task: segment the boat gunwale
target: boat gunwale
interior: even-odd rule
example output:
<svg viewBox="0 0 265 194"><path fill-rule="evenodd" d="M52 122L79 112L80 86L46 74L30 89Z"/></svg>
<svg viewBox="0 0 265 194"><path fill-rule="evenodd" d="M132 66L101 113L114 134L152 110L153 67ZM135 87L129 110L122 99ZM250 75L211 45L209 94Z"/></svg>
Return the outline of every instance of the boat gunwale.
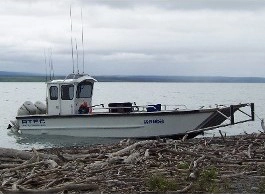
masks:
<svg viewBox="0 0 265 194"><path fill-rule="evenodd" d="M33 115L29 115L17 116L16 119L38 118L40 117L45 118L70 118L95 117L107 117L134 116L152 116L174 115L190 114L201 113L205 113L216 112L217 110L230 109L230 107L227 107L223 108L218 108L206 109L186 110L180 110L166 111L146 112L139 112L119 113L99 112L95 112L88 114L83 114L63 115L51 115L43 114Z"/></svg>

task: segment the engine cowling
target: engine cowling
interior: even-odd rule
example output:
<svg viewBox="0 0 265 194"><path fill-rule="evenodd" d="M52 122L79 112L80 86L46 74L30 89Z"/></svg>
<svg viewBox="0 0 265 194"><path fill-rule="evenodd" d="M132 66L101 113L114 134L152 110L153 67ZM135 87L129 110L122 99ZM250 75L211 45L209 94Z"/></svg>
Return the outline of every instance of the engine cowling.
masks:
<svg viewBox="0 0 265 194"><path fill-rule="evenodd" d="M43 103L39 101L36 101L35 104L34 104L37 109L36 112L36 114L46 114L46 105Z"/></svg>
<svg viewBox="0 0 265 194"><path fill-rule="evenodd" d="M32 115L36 114L37 110L36 106L30 101L25 101L18 110L17 112L17 116L28 115Z"/></svg>

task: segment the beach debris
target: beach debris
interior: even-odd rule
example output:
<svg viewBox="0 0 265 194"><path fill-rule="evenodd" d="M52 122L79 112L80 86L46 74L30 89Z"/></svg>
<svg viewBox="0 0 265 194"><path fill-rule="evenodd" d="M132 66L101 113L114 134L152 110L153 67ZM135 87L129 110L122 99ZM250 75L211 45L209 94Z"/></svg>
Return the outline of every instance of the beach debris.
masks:
<svg viewBox="0 0 265 194"><path fill-rule="evenodd" d="M230 136L223 135L219 130L221 137L208 137L177 140L163 139L139 141L133 140L124 140L116 144L100 145L93 145L86 147L47 148L38 150L34 149L27 151L3 148L0 148L0 193L85 193L89 192L118 193L126 193L171 192L175 193L196 192L245 192L249 191L253 188L258 191L265 191L260 189L265 188L263 181L265 176L265 133Z"/></svg>

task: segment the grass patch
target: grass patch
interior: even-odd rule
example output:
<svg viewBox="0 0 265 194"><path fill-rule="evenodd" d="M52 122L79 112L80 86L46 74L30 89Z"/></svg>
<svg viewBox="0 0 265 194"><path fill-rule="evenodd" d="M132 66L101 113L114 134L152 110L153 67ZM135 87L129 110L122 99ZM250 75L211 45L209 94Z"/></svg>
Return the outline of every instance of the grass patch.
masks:
<svg viewBox="0 0 265 194"><path fill-rule="evenodd" d="M265 193L265 180L262 180L259 185L258 188L258 193Z"/></svg>
<svg viewBox="0 0 265 194"><path fill-rule="evenodd" d="M181 162L178 163L177 166L178 169L189 169L189 164L186 162L181 161Z"/></svg>
<svg viewBox="0 0 265 194"><path fill-rule="evenodd" d="M167 178L160 174L155 174L150 176L146 183L147 183L147 186L150 191L163 192L170 191L174 191L179 189L177 182L175 180Z"/></svg>
<svg viewBox="0 0 265 194"><path fill-rule="evenodd" d="M196 183L196 189L199 189L200 191L207 192L218 192L219 190L219 188L216 182L217 177L218 173L216 168L212 167L206 169L201 172L198 179Z"/></svg>

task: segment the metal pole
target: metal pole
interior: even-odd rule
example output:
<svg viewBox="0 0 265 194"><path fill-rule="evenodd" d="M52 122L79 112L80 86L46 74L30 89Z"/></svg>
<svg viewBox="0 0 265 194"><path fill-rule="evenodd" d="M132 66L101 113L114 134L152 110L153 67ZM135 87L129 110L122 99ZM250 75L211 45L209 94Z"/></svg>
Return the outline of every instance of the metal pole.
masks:
<svg viewBox="0 0 265 194"><path fill-rule="evenodd" d="M251 103L251 118L253 122L255 119L254 105L254 103Z"/></svg>
<svg viewBox="0 0 265 194"><path fill-rule="evenodd" d="M232 105L231 104L230 109L231 121L231 125L234 125L234 106Z"/></svg>

